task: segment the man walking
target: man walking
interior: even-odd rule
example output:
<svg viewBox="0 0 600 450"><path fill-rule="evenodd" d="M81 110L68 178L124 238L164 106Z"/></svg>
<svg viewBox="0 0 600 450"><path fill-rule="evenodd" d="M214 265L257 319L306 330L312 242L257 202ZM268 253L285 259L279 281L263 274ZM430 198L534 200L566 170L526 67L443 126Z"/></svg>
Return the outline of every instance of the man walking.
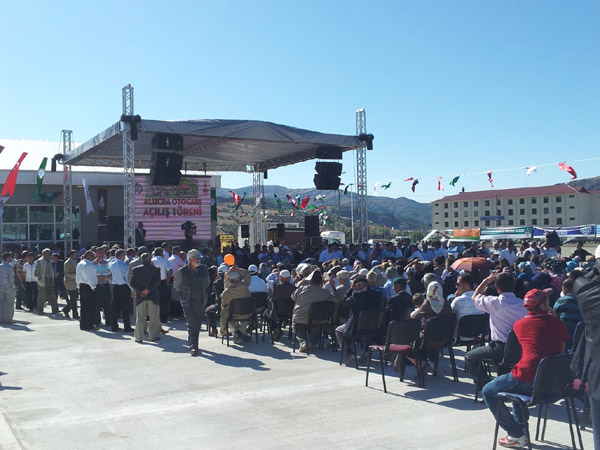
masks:
<svg viewBox="0 0 600 450"><path fill-rule="evenodd" d="M93 264L95 257L94 251L89 250L84 253L82 260L76 265L76 283L79 287L81 299L81 308L80 331L100 330L94 323L96 308L95 292L97 284L97 278L95 266Z"/></svg>
<svg viewBox="0 0 600 450"><path fill-rule="evenodd" d="M26 306L31 313L35 309L38 290L37 286L37 282L34 274L37 263L34 259L34 254L30 251L27 256L26 261L23 266L23 270L25 273L25 292Z"/></svg>
<svg viewBox="0 0 600 450"><path fill-rule="evenodd" d="M135 340L139 343L143 342L146 325L148 326L149 341L156 341L160 339L159 304L159 293L158 289L161 281L160 276L160 270L153 265L151 261L151 256L148 252L141 255L142 265L133 268L130 284L135 291L136 301L136 317ZM147 325L146 316L150 317Z"/></svg>
<svg viewBox="0 0 600 450"><path fill-rule="evenodd" d="M42 257L38 259L34 272L37 282L38 287L37 306L37 315L44 315L44 307L46 302L50 303L52 310L52 314L58 314L58 308L57 299L54 290L54 274L51 259L51 250L47 248L42 251Z"/></svg>
<svg viewBox="0 0 600 450"><path fill-rule="evenodd" d="M208 292L210 281L207 266L200 264L201 256L199 250L193 249L187 253L188 263L181 268L177 274L173 287L178 292L180 300L187 323L188 333L188 342L190 346L190 356L196 356L199 351L198 341L200 328L204 311L208 297Z"/></svg>
<svg viewBox="0 0 600 450"><path fill-rule="evenodd" d="M79 294L77 288L76 274L78 251L76 250L70 250L69 257L64 264L64 283L68 296L68 301L66 306L62 310L66 317L70 318L69 314L72 310L74 319L79 319L78 304Z"/></svg>
<svg viewBox="0 0 600 450"><path fill-rule="evenodd" d="M0 265L0 323L5 324L13 323L14 311L14 305L16 293L14 278L14 271L11 263L13 258L11 253L5 252L2 256L2 262Z"/></svg>

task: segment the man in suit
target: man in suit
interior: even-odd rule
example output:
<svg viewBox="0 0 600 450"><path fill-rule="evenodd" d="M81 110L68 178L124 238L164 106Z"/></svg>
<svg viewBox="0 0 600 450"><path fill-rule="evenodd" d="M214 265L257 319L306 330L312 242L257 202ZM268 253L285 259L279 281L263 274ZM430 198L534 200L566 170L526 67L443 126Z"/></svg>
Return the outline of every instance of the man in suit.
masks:
<svg viewBox="0 0 600 450"><path fill-rule="evenodd" d="M70 319L69 313L73 310L73 318L78 320L79 316L77 303L78 305L79 294L77 288L76 273L78 254L78 250L71 250L69 253L69 257L64 264L64 284L67 290L68 296L68 301L66 306L62 310L66 317Z"/></svg>
<svg viewBox="0 0 600 450"><path fill-rule="evenodd" d="M53 253L51 258L54 275L54 287L55 295L58 299L59 296L65 299L67 299L66 291L63 278L64 276L64 261L60 260L60 257L58 253Z"/></svg>
<svg viewBox="0 0 600 450"><path fill-rule="evenodd" d="M148 328L149 340L156 341L160 339L159 304L159 286L161 282L160 270L151 263L151 256L148 252L141 255L142 265L133 268L130 284L135 291L137 320L135 330L135 341L139 343L143 342L144 336L144 331L147 324ZM150 321L146 324L146 316L149 316Z"/></svg>
<svg viewBox="0 0 600 450"><path fill-rule="evenodd" d="M36 278L38 287L37 306L37 315L44 315L44 307L46 302L50 303L52 310L52 314L58 314L58 308L57 299L54 290L54 274L50 258L51 256L51 250L47 248L42 251L42 257L38 259L34 270L34 274Z"/></svg>
<svg viewBox="0 0 600 450"><path fill-rule="evenodd" d="M135 242L137 247L145 245L146 230L143 227L143 222L139 222L137 227L135 230Z"/></svg>
<svg viewBox="0 0 600 450"><path fill-rule="evenodd" d="M386 308L389 313L389 320L395 320L410 319L410 313L414 310L414 306L412 302L412 296L406 292L407 282L405 278L401 277L397 277L393 279L392 286L394 294L386 301Z"/></svg>

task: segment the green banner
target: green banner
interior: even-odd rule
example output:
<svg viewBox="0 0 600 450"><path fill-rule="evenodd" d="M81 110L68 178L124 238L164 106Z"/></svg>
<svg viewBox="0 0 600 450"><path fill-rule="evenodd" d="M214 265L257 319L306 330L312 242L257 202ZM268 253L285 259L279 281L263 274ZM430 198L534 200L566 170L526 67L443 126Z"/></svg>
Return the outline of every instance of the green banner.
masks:
<svg viewBox="0 0 600 450"><path fill-rule="evenodd" d="M480 233L481 239L522 239L531 238L533 232L532 227L528 226L523 226L521 227L509 227L487 228L481 228Z"/></svg>

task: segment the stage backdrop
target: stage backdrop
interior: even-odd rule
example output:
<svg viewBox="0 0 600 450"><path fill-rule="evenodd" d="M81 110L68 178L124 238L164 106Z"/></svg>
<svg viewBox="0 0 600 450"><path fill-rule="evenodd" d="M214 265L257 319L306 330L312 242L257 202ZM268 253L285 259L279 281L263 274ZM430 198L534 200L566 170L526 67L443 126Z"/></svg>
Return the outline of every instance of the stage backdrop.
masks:
<svg viewBox="0 0 600 450"><path fill-rule="evenodd" d="M138 222L143 222L147 232L145 241L184 240L184 231L182 227L188 220L195 228L194 240L203 239L211 239L211 188L210 177L182 177L180 186L170 186L152 185L150 176L135 176L135 213L136 227Z"/></svg>

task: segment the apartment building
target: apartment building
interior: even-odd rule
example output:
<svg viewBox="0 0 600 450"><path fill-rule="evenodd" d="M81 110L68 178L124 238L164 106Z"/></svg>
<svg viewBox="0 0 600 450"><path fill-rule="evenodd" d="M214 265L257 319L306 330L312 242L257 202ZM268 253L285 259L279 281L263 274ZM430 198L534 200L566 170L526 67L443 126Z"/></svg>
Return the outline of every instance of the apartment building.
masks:
<svg viewBox="0 0 600 450"><path fill-rule="evenodd" d="M432 224L435 229L475 228L496 227L527 226L552 227L572 226L595 223L600 223L600 191L589 191L581 187L573 187L566 184L548 186L469 192L448 196L432 202Z"/></svg>

